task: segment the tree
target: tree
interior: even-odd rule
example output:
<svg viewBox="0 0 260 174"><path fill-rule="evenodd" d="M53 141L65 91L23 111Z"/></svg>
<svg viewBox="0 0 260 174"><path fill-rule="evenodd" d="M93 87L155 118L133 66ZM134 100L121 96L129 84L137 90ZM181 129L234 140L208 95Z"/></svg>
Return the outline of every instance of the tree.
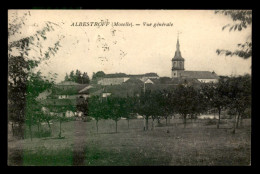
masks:
<svg viewBox="0 0 260 174"><path fill-rule="evenodd" d="M175 109L174 106L175 106L174 103L174 99L172 93L165 90L164 91L160 93L160 97L159 95L157 101L159 101L159 108L162 108L160 109L160 113L161 113L165 114L163 115L166 121L166 127L168 122L168 117L173 114Z"/></svg>
<svg viewBox="0 0 260 174"><path fill-rule="evenodd" d="M51 131L51 127L50 122L53 118L50 113L50 110L48 108L44 107L41 108L42 115L41 119L42 121L47 123L50 131Z"/></svg>
<svg viewBox="0 0 260 174"><path fill-rule="evenodd" d="M198 92L195 88L191 86L187 86L179 85L174 92L175 103L175 107L177 112L182 115L184 123L184 128L186 128L186 121L188 114L192 114L193 112L194 106L199 105L200 105L199 101L195 100L197 99Z"/></svg>
<svg viewBox="0 0 260 174"><path fill-rule="evenodd" d="M241 31L246 28L250 25L252 24L252 11L250 10L216 10L215 13L218 14L222 14L231 17L232 20L237 23L232 24L228 24L224 26L223 26L222 30L223 30L229 27L229 31ZM251 37L250 35L250 40L244 43L240 43L236 46L238 46L238 50L234 51L227 50L223 49L217 49L217 54L224 54L227 56L231 56L236 55L244 59L247 59L251 57L252 55L252 44Z"/></svg>
<svg viewBox="0 0 260 174"><path fill-rule="evenodd" d="M141 92L140 98L137 111L140 115L144 116L145 122L145 130L148 130L148 122L150 115L153 119L154 120L159 113L159 106L157 102L158 93L156 92L151 92L151 90L146 90L146 92L145 93Z"/></svg>
<svg viewBox="0 0 260 174"><path fill-rule="evenodd" d="M34 114L30 113L33 108L35 98L39 95L36 95L41 92L45 88L37 88L42 84L49 84L50 82L45 79L41 75L34 72L36 68L43 62L49 60L50 57L55 55L58 50L60 46L60 41L65 37L59 35L57 41L53 45L46 48L42 45L47 39L48 33L55 30L60 26L52 22L48 21L44 23L43 27L38 30L33 34L28 36L23 35L22 29L26 24L27 18L31 17L30 11L23 13L22 15L18 14L18 11L10 11L8 21L8 112L9 120L13 123L18 123L22 139L24 136L23 131L23 127L24 123L28 123L30 129L33 115Z"/></svg>
<svg viewBox="0 0 260 174"><path fill-rule="evenodd" d="M59 131L58 138L62 138L62 139L66 137L62 136L62 124L64 121L68 121L72 119L68 117L67 119L66 115L66 111L69 110L75 110L75 109L73 105L64 105L62 106L54 106L54 111L55 109L56 113L58 113L55 117L55 119L59 121L59 127L60 127Z"/></svg>
<svg viewBox="0 0 260 174"><path fill-rule="evenodd" d="M126 103L125 104L126 114L124 116L126 119L128 123L128 130L129 128L129 124L130 120L136 118L137 108L138 98L135 96L131 97L127 96L127 98L125 100Z"/></svg>
<svg viewBox="0 0 260 174"><path fill-rule="evenodd" d="M83 84L89 84L90 82L90 80L88 74L85 72L84 72L82 77L83 79Z"/></svg>
<svg viewBox="0 0 260 174"><path fill-rule="evenodd" d="M89 107L88 102L88 100L83 98L79 98L78 100L77 98L77 106L76 104L77 111L79 111L83 113L85 117L86 115L87 117L89 110L88 105Z"/></svg>
<svg viewBox="0 0 260 174"><path fill-rule="evenodd" d="M66 72L65 79L63 80L68 81L69 81L69 77L67 73Z"/></svg>
<svg viewBox="0 0 260 174"><path fill-rule="evenodd" d="M198 118L196 117L202 113L204 113L209 109L207 108L208 104L208 100L205 100L205 97L203 93L202 89L198 88L200 89L196 89L196 93L194 93L194 99L191 106L191 110L190 117L193 122Z"/></svg>
<svg viewBox="0 0 260 174"><path fill-rule="evenodd" d="M88 105L89 113L88 111L89 116L93 117L96 121L96 126L97 132L98 134L98 121L102 119L102 118L106 113L106 109L105 111L106 105L105 107L101 100L98 96L93 96L89 98L88 99Z"/></svg>
<svg viewBox="0 0 260 174"><path fill-rule="evenodd" d="M124 98L114 97L110 97L108 98L107 99L108 111L109 111L108 113L110 118L115 121L116 125L116 134L117 132L117 124L120 119L128 114L127 110L126 99Z"/></svg>
<svg viewBox="0 0 260 174"><path fill-rule="evenodd" d="M218 110L218 117L217 128L219 128L221 116L221 111L226 108L227 108L230 102L228 95L229 89L229 88L225 79L221 78L220 78L218 82L219 83L213 84L215 83L207 84L203 84L202 88L202 92L205 98L205 101L208 102L208 106L211 108L213 108Z"/></svg>
<svg viewBox="0 0 260 174"><path fill-rule="evenodd" d="M69 81L71 81L75 82L76 80L74 73L74 71L75 70L71 71L69 77Z"/></svg>
<svg viewBox="0 0 260 174"><path fill-rule="evenodd" d="M231 110L235 111L236 114L234 120L233 133L235 133L236 129L236 128L238 128L239 119L242 123L242 118L247 108L251 108L251 79L250 75L247 75L243 76L233 77L229 79L227 84L229 89L229 91L228 96L231 102L230 102L229 106Z"/></svg>
<svg viewBox="0 0 260 174"><path fill-rule="evenodd" d="M96 79L104 77L106 75L103 71L99 71L95 73L93 73L92 78L92 80L96 80Z"/></svg>
<svg viewBox="0 0 260 174"><path fill-rule="evenodd" d="M65 77L64 80L66 81L70 81L75 82L81 84L89 84L90 80L88 75L87 72L83 72L83 73L79 70L78 69L75 71L76 73L74 74L74 70L71 71L69 76L68 76L67 72Z"/></svg>
<svg viewBox="0 0 260 174"><path fill-rule="evenodd" d="M44 115L39 114L40 111L42 106L36 99L36 95L37 96L42 92L46 90L51 88L54 84L54 82L53 81L49 82L50 81L46 81L41 77L41 73L39 72L35 73L37 74L31 73L27 81L26 99L26 103L25 120L29 128L31 138L32 140L32 132L31 128L33 124L34 124L37 119L37 121L44 120L41 118L36 118Z"/></svg>
<svg viewBox="0 0 260 174"><path fill-rule="evenodd" d="M81 84L83 83L83 80L81 76L82 75L80 71L77 69L75 75L75 82Z"/></svg>

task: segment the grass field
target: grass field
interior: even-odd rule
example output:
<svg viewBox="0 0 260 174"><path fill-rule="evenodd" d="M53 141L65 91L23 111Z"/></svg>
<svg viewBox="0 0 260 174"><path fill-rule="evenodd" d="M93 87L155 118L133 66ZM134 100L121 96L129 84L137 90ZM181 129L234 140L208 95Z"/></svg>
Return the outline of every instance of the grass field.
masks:
<svg viewBox="0 0 260 174"><path fill-rule="evenodd" d="M220 126L218 130L212 121L204 120L197 120L194 124L189 120L185 130L181 119L171 120L167 127L163 119L160 125L156 124L154 130L150 130L152 121L149 119L149 131L143 131L143 119L130 120L130 126L128 130L127 120L120 120L118 123L118 132L115 134L115 123L111 120L101 120L99 123L99 133L96 132L96 126L95 121L88 122L76 121L67 122L62 124L62 135L65 139L58 139L59 127L59 123L54 122L52 125L52 137L38 138L19 140L13 138L10 132L8 143L8 165L41 166L68 166L72 165L95 166L160 166L171 165L175 166L182 165L198 165L202 166L209 165L227 166L232 165L242 165L246 166L250 165L251 153L251 119L244 119L243 128L237 129L236 134L232 134L232 121L225 120ZM34 133L38 129L34 126Z"/></svg>

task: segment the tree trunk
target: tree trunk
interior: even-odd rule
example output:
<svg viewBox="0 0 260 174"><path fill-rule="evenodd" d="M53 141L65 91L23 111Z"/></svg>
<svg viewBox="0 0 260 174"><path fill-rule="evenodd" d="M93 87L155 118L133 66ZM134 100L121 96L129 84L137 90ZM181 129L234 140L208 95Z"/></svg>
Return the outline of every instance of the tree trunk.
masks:
<svg viewBox="0 0 260 174"><path fill-rule="evenodd" d="M39 126L40 128L40 124L39 121L37 125L38 129L38 134L40 137L40 131Z"/></svg>
<svg viewBox="0 0 260 174"><path fill-rule="evenodd" d="M146 117L146 130L148 130L148 121L149 117Z"/></svg>
<svg viewBox="0 0 260 174"><path fill-rule="evenodd" d="M30 138L32 142L32 134L31 123L29 123L29 126Z"/></svg>
<svg viewBox="0 0 260 174"><path fill-rule="evenodd" d="M47 120L48 126L51 131L51 128L49 120Z"/></svg>
<svg viewBox="0 0 260 174"><path fill-rule="evenodd" d="M97 134L98 132L98 120L96 120L96 124Z"/></svg>
<svg viewBox="0 0 260 174"><path fill-rule="evenodd" d="M236 121L236 128L238 128L240 118L240 114L239 114Z"/></svg>
<svg viewBox="0 0 260 174"><path fill-rule="evenodd" d="M145 117L143 117L143 129L145 132L146 128L145 121Z"/></svg>
<svg viewBox="0 0 260 174"><path fill-rule="evenodd" d="M243 125L243 118L241 114L240 119L240 126L242 129Z"/></svg>
<svg viewBox="0 0 260 174"><path fill-rule="evenodd" d="M14 126L12 121L11 126L12 130L12 134L14 137Z"/></svg>
<svg viewBox="0 0 260 174"><path fill-rule="evenodd" d="M170 123L171 117L170 119L169 117L169 125Z"/></svg>
<svg viewBox="0 0 260 174"><path fill-rule="evenodd" d="M175 127L178 127L178 123L177 122L176 117L174 117Z"/></svg>
<svg viewBox="0 0 260 174"><path fill-rule="evenodd" d="M166 127L167 125L167 118L169 117L166 117L165 121L166 119Z"/></svg>
<svg viewBox="0 0 260 174"><path fill-rule="evenodd" d="M152 129L150 130L154 130L154 119L152 119Z"/></svg>
<svg viewBox="0 0 260 174"><path fill-rule="evenodd" d="M236 125L238 118L239 117L235 115L235 121L234 119L233 129L232 133L235 134L236 130Z"/></svg>
<svg viewBox="0 0 260 174"><path fill-rule="evenodd" d="M38 133L40 133L40 118L38 121Z"/></svg>
<svg viewBox="0 0 260 174"><path fill-rule="evenodd" d="M221 109L218 110L219 115L217 116L219 116L217 124L217 129L219 129L220 123L220 121Z"/></svg>
<svg viewBox="0 0 260 174"><path fill-rule="evenodd" d="M184 128L186 128L186 115L184 115Z"/></svg>
<svg viewBox="0 0 260 174"><path fill-rule="evenodd" d="M60 129L59 136L61 139L61 118L60 121Z"/></svg>
<svg viewBox="0 0 260 174"><path fill-rule="evenodd" d="M193 115L191 118L192 127L194 127L194 122L195 120Z"/></svg>
<svg viewBox="0 0 260 174"><path fill-rule="evenodd" d="M25 138L24 129L23 130L23 125L20 121L18 124L18 131L17 135L19 135L23 140Z"/></svg>
<svg viewBox="0 0 260 174"><path fill-rule="evenodd" d="M117 132L117 120L115 121L116 123L116 134Z"/></svg>

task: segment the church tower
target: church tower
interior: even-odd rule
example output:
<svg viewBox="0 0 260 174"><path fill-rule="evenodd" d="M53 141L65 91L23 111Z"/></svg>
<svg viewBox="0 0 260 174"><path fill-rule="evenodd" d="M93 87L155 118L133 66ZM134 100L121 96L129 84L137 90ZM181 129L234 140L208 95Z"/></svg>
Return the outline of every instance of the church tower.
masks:
<svg viewBox="0 0 260 174"><path fill-rule="evenodd" d="M180 50L179 37L178 35L177 41L175 55L173 59L172 57L172 78L180 77L180 73L184 71L184 58L182 58Z"/></svg>

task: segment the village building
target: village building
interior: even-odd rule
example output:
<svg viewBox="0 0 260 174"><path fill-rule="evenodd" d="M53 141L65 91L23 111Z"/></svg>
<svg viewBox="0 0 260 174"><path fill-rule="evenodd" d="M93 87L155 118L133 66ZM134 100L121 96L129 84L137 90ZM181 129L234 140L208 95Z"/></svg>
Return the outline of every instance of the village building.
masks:
<svg viewBox="0 0 260 174"><path fill-rule="evenodd" d="M149 79L157 79L160 77L156 74L158 73L149 73L143 74L131 75L123 73L117 73L113 74L106 74L105 77L101 78L97 83L101 85L119 85L125 82L126 82L131 79L137 79L142 81L143 82Z"/></svg>

